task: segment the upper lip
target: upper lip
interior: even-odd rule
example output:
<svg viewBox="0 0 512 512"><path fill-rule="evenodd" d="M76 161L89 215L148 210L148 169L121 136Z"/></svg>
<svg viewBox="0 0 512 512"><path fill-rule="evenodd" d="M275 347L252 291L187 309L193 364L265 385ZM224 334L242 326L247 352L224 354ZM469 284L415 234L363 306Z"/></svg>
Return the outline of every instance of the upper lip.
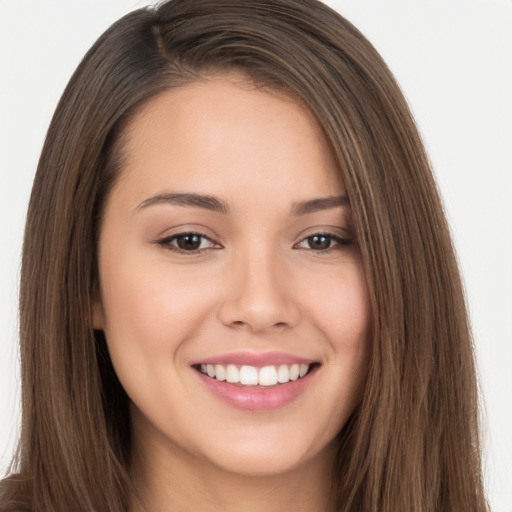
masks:
<svg viewBox="0 0 512 512"><path fill-rule="evenodd" d="M272 351L260 353L250 352L235 352L214 356L192 362L192 366L203 364L222 365L232 364L241 366L245 365L257 367L263 367L273 365L311 364L318 362L311 359L300 357L289 353Z"/></svg>

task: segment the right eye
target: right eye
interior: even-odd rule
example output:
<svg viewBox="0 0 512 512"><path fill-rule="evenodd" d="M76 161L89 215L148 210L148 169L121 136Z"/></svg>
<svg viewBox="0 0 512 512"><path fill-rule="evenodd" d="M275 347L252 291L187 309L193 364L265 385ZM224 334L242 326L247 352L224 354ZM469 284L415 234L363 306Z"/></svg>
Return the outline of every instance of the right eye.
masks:
<svg viewBox="0 0 512 512"><path fill-rule="evenodd" d="M188 232L184 233L180 233L163 238L157 242L159 245L173 251L192 254L219 247L219 246L206 236L202 234L193 232Z"/></svg>

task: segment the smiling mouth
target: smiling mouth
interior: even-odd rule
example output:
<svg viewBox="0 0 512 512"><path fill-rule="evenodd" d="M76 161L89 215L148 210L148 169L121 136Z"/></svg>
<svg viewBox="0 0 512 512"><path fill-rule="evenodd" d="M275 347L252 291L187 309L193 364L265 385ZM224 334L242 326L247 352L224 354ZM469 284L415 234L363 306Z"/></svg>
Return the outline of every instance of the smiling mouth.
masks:
<svg viewBox="0 0 512 512"><path fill-rule="evenodd" d="M319 363L303 364L294 364L270 365L262 367L257 367L249 365L242 365L240 366L232 364L225 365L219 364L203 364L193 365L196 370L214 380L231 384L242 387L258 387L265 388L277 386L301 379L320 366Z"/></svg>

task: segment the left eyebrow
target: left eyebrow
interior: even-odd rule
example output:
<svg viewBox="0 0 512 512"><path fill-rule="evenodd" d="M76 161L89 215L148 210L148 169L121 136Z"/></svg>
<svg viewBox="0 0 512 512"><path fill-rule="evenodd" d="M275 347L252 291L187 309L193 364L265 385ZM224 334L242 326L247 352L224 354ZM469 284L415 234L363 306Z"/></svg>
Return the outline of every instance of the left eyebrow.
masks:
<svg viewBox="0 0 512 512"><path fill-rule="evenodd" d="M349 205L349 199L345 194L340 196L335 196L315 199L297 203L292 206L292 213L297 216L303 215L337 207Z"/></svg>
<svg viewBox="0 0 512 512"><path fill-rule="evenodd" d="M228 205L223 201L216 197L207 195L188 193L163 193L149 198L143 201L136 209L137 210L160 204L171 204L186 207L195 207L227 214L229 211Z"/></svg>

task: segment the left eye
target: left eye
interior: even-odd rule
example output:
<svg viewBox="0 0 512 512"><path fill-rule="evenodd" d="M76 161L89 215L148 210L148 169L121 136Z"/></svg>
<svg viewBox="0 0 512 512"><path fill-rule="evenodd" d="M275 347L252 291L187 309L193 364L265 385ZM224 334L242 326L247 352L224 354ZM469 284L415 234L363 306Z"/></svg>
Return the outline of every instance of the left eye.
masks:
<svg viewBox="0 0 512 512"><path fill-rule="evenodd" d="M329 234L315 234L310 236L309 236L297 244L298 247L318 251L324 251L332 248L337 245L345 245L349 243L349 241L340 238Z"/></svg>
<svg viewBox="0 0 512 512"><path fill-rule="evenodd" d="M197 233L181 233L166 238L160 241L159 244L172 250L184 252L194 252L215 247L215 244L207 236Z"/></svg>

